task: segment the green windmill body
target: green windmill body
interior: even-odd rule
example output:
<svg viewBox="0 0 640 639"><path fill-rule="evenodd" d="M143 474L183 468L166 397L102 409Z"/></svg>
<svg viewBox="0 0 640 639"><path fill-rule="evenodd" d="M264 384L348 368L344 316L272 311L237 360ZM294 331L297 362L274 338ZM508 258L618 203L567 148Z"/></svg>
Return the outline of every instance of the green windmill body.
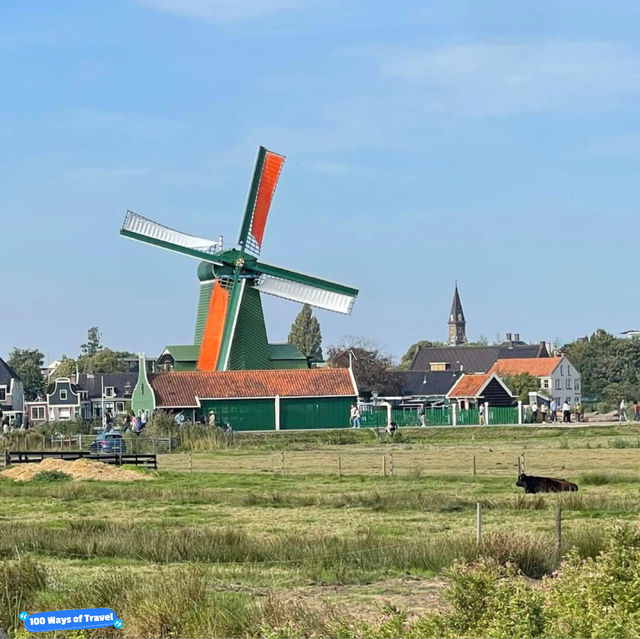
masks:
<svg viewBox="0 0 640 639"><path fill-rule="evenodd" d="M345 314L350 312L358 291L350 287L264 263L258 260L266 221L284 157L260 147L238 242L239 248L223 250L220 242L215 242L176 231L128 211L121 231L122 235L202 260L198 267L200 291L193 346L170 346L164 351L174 360L176 370L237 370L299 367L307 363L294 346L284 350L282 345L269 345L261 300L261 292Z"/></svg>

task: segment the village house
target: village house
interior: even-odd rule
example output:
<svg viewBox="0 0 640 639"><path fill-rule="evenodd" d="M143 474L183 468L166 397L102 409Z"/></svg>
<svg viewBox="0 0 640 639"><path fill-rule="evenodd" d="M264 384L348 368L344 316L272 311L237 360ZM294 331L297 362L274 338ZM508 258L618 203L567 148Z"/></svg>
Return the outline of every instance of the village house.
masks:
<svg viewBox="0 0 640 639"><path fill-rule="evenodd" d="M538 383L541 393L551 398L555 398L558 408L566 401L569 405L574 406L581 404L581 375L565 356L547 358L528 358L498 359L489 371L505 376L510 376L525 373L529 373L538 379Z"/></svg>

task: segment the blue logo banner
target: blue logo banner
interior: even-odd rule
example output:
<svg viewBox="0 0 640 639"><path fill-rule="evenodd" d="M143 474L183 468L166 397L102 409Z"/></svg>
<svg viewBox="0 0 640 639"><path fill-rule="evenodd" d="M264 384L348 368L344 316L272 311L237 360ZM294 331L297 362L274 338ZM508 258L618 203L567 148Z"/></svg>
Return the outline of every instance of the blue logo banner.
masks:
<svg viewBox="0 0 640 639"><path fill-rule="evenodd" d="M19 617L25 624L25 629L31 632L39 632L78 629L92 629L113 626L120 629L123 623L112 609L105 608L90 608L86 609L64 610L29 614L21 611Z"/></svg>

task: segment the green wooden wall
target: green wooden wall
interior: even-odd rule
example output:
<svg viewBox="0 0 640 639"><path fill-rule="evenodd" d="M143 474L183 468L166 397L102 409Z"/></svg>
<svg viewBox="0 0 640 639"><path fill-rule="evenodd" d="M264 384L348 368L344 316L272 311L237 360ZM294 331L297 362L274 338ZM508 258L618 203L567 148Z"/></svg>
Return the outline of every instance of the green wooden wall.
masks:
<svg viewBox="0 0 640 639"><path fill-rule="evenodd" d="M203 415L208 416L210 410L213 410L216 416L216 423L220 425L230 423L233 429L238 431L275 430L275 412L273 399L235 399L233 400L202 400Z"/></svg>
<svg viewBox="0 0 640 639"><path fill-rule="evenodd" d="M348 427L350 419L350 407L355 398L329 397L325 398L286 398L280 400L280 430L336 428Z"/></svg>
<svg viewBox="0 0 640 639"><path fill-rule="evenodd" d="M351 404L356 398L329 397L325 398L300 398L280 400L280 430L336 428L349 427L349 413ZM268 430L275 430L275 399L202 400L202 408L205 418L211 409L215 412L218 426L229 422L235 431Z"/></svg>

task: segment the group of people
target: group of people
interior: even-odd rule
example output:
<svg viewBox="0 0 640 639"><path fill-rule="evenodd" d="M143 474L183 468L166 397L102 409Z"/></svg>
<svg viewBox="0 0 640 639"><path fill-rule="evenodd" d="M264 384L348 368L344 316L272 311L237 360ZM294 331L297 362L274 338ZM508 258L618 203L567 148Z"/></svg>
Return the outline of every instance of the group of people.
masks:
<svg viewBox="0 0 640 639"><path fill-rule="evenodd" d="M131 411L127 411L124 422L123 431L126 431L130 428L136 435L140 435L148 423L149 416L148 411L139 410L137 415ZM107 432L111 429L112 419L111 420L106 427ZM111 417L108 410L105 419Z"/></svg>
<svg viewBox="0 0 640 639"><path fill-rule="evenodd" d="M558 403L554 397L548 405L544 402L539 406L535 403L531 404L531 422L536 423L540 422L545 423L549 422L554 423L558 422ZM572 408L571 404L566 400L561 404L562 418L563 423L571 423L571 417L573 411L577 421L584 421L584 413L581 405L577 404Z"/></svg>
<svg viewBox="0 0 640 639"><path fill-rule="evenodd" d="M622 398L620 403L619 410L619 421L628 421L627 414L626 406L626 402L624 398ZM632 407L633 415L633 421L640 421L640 406L636 399L633 403L633 409Z"/></svg>

